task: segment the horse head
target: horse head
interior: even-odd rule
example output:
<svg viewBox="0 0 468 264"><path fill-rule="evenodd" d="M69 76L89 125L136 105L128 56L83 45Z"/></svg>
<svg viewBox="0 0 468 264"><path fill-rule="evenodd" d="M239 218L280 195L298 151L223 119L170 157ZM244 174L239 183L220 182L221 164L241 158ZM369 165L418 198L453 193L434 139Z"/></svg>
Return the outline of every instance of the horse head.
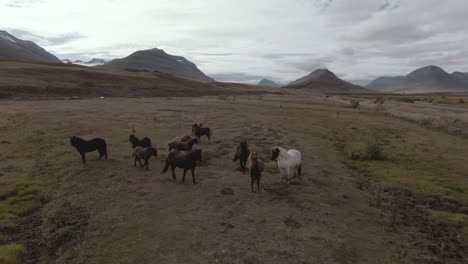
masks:
<svg viewBox="0 0 468 264"><path fill-rule="evenodd" d="M201 162L202 160L202 149L196 149L191 152L192 156L191 154L193 160L196 161L197 161Z"/></svg>
<svg viewBox="0 0 468 264"><path fill-rule="evenodd" d="M280 149L277 147L273 147L271 151L272 153L271 160L275 161L278 157L280 153Z"/></svg>

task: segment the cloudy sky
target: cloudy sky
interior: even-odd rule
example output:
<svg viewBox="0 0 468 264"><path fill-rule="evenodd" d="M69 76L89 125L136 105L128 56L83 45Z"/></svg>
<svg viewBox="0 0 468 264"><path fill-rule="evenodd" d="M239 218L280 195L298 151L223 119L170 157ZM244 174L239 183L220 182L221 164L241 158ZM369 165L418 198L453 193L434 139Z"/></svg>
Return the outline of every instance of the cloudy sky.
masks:
<svg viewBox="0 0 468 264"><path fill-rule="evenodd" d="M448 71L468 71L468 4L465 0L244 0L22 0L0 0L0 29L8 31L17 37L34 41L60 58L81 59L85 60L95 57L108 59L126 56L137 50L158 47L171 54L184 56L197 64L202 71L219 80L225 81L256 82L264 76L282 82L294 80L318 68L328 68L344 79L358 83L384 75L399 75L406 74L418 67L434 64L442 67Z"/></svg>

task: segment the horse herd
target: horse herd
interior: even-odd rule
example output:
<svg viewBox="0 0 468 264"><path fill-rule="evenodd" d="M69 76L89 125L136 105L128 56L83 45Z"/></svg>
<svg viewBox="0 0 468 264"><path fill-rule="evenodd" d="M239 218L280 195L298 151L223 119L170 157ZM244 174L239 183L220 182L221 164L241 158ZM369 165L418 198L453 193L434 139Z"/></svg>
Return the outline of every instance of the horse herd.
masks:
<svg viewBox="0 0 468 264"><path fill-rule="evenodd" d="M193 148L194 144L199 144L202 136L206 136L211 142L212 130L208 127L204 127L202 122L192 124L192 136L177 137L168 142L168 147L169 153L166 159L164 168L162 173L166 173L171 168L172 174L172 178L176 179L175 168L183 168L183 174L182 183L184 182L187 171L191 171L193 183L196 184L195 173L195 169L197 165L202 159L202 150ZM251 191L254 192L254 184L256 183L258 192L260 187L261 176L264 168L265 158L257 152L251 152L246 140L240 142L237 147L233 161L239 161L240 168L243 174L245 174L247 167L251 178ZM271 160L277 161L281 176L285 170L289 184L291 177L297 176L301 176L302 167L301 160L301 154L298 150L292 149L288 151L278 146L271 148ZM156 148L153 147L150 138L146 137L141 140L134 136L135 131L133 131L129 138L133 151L134 166L137 166L137 161L142 168L149 169L149 160L152 156L157 157L158 153ZM97 150L99 153L99 159L108 157L106 140L100 138L96 138L88 141L75 136L69 138L71 144L80 154L83 164L87 163L85 153Z"/></svg>

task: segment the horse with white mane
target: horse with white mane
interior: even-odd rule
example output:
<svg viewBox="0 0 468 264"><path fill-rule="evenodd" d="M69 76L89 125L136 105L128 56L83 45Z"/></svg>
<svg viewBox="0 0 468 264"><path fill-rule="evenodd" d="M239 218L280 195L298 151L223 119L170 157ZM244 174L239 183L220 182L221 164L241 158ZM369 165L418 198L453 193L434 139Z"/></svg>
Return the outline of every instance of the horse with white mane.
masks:
<svg viewBox="0 0 468 264"><path fill-rule="evenodd" d="M288 183L289 183L291 176L301 176L301 172L302 168L301 163L301 154L298 150L292 149L287 151L283 148L276 146L271 149L272 155L271 159L274 161L277 160L279 169L280 169L280 174L282 174L284 169L286 171L288 178Z"/></svg>

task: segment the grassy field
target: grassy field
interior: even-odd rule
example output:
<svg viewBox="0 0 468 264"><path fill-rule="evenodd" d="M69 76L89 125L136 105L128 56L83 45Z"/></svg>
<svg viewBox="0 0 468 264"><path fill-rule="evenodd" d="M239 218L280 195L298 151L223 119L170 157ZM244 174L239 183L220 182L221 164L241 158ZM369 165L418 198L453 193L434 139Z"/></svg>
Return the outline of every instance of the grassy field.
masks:
<svg viewBox="0 0 468 264"><path fill-rule="evenodd" d="M403 263L466 263L467 250L466 237L468 196L465 165L468 161L467 138L406 120L372 108L353 109L347 100L319 97L269 96L237 97L234 101L211 97L185 98L114 98L65 101L0 101L0 200L1 214L0 259L7 263L92 263ZM242 139L248 140L250 148L268 157L270 148L277 145L299 149L303 156L303 176L288 186L280 177L275 163L268 160L263 176L261 193L250 193L250 177L242 174L232 160L236 146ZM212 143L202 138L203 160L196 172L199 184L180 183L181 170L176 171L178 178L175 182L168 173L161 175L162 165L167 154L166 141L190 133L190 124L200 120L213 129ZM133 167L129 135L133 128L140 137L149 136L158 149L159 157L150 161L150 171ZM96 153L88 154L88 164L82 165L77 152L69 145L68 137L74 135L85 138L102 137L108 141L109 161L99 161ZM376 146L381 155L379 159L369 158L369 146Z"/></svg>

